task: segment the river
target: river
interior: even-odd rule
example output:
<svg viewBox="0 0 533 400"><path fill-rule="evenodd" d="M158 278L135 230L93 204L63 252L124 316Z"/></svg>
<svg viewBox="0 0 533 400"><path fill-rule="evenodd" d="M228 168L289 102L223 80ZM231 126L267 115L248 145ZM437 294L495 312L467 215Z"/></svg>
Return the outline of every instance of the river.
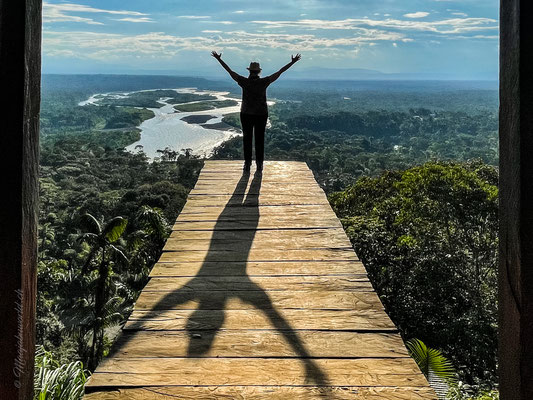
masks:
<svg viewBox="0 0 533 400"><path fill-rule="evenodd" d="M161 104L161 108L147 108L156 114L153 118L146 120L138 127L141 131L141 137L139 141L132 144L125 149L131 152L137 152L141 150L152 160L157 159L161 154L157 152L167 147L175 151L180 151L184 149L192 149L192 154L202 156L209 157L217 146L231 138L242 134L240 130L222 123L223 116L232 113L240 112L240 100L228 97L229 92L203 91L192 88L172 89L179 93L208 94L217 98L209 101L230 100L236 100L239 105L210 110L193 112L177 112L172 104L167 103L168 98L160 98L157 102ZM136 92L113 93L95 94L85 101L79 103L80 106L97 105L104 98L122 98ZM202 119L209 119L204 123L190 123L182 120L191 116L206 116ZM197 103L201 101L193 101L185 104Z"/></svg>

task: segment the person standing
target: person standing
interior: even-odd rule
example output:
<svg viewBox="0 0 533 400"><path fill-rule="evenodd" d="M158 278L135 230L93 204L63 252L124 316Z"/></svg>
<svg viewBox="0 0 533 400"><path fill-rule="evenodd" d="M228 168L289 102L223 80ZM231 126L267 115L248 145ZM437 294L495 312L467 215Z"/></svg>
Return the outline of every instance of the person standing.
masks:
<svg viewBox="0 0 533 400"><path fill-rule="evenodd" d="M263 168L264 152L264 139L268 115L268 109L266 91L269 85L278 79L280 75L301 59L301 55L290 56L292 61L275 73L266 77L260 76L262 70L259 62L251 62L248 68L249 76L247 77L242 76L233 71L222 59L222 54L213 51L212 55L222 66L237 83L242 89L242 101L240 117L243 134L243 148L245 160L243 170L249 173L252 162L252 140L255 135L255 148L257 171L261 172Z"/></svg>

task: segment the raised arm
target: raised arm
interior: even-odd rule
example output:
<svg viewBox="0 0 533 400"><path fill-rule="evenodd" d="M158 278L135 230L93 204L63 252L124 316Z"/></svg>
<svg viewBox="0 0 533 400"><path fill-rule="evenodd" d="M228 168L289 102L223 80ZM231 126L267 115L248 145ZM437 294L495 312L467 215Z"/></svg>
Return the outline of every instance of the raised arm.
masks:
<svg viewBox="0 0 533 400"><path fill-rule="evenodd" d="M291 55L291 62L286 65L283 67L277 72L271 75L270 76L271 83L278 79L281 75L283 73L289 69L289 68L302 58L300 54L297 54L294 56Z"/></svg>
<svg viewBox="0 0 533 400"><path fill-rule="evenodd" d="M240 76L240 75L236 73L222 60L221 55L223 54L219 53L216 53L216 51L214 51L210 54L216 59L235 81L238 81L238 79Z"/></svg>

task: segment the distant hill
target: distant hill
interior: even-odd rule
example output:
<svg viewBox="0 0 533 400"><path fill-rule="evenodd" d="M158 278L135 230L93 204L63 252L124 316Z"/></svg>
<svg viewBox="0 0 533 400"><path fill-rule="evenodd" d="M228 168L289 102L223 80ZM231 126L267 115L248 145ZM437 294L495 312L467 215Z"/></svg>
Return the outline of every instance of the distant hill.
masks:
<svg viewBox="0 0 533 400"><path fill-rule="evenodd" d="M338 80L404 80L408 81L415 80L430 80L435 81L456 80L460 79L469 80L497 80L497 76L487 73L480 72L474 76L465 77L458 77L457 75L441 73L386 73L376 70L356 68L309 68L307 69L296 69L290 73L291 79Z"/></svg>
<svg viewBox="0 0 533 400"><path fill-rule="evenodd" d="M342 69L344 68L308 68L306 69L302 69L291 71L291 78L296 79L309 79L332 80L368 80L366 79L375 80L386 79L387 75L381 71L358 68Z"/></svg>
<svg viewBox="0 0 533 400"><path fill-rule="evenodd" d="M212 90L227 90L229 86L225 81L215 81L197 77L158 75L121 75L103 74L87 75L89 74L78 75L44 74L42 77L42 86L43 94L52 91L76 91L84 93L99 93L119 91L132 91L152 89L158 89L188 87L195 87L199 89Z"/></svg>
<svg viewBox="0 0 533 400"><path fill-rule="evenodd" d="M359 68L309 67L302 63L290 69L285 75L284 79L305 80L317 80L324 81L328 80L345 81L378 80L405 80L443 81L464 80L475 81L479 80L494 81L498 80L498 74L490 71L478 71L468 74L453 72L413 72L389 73L371 69ZM171 76L196 77L210 79L222 79L227 78L227 73L216 64L206 62L206 65L192 69L160 70L128 70L119 68L108 71L107 75L114 74L128 76ZM270 63L263 63L263 74L268 75L279 69L282 65ZM246 65L229 64L236 72L242 75L247 74Z"/></svg>
<svg viewBox="0 0 533 400"><path fill-rule="evenodd" d="M269 95L273 97L286 98L298 97L302 92L317 91L333 91L345 93L345 95L352 96L352 92L381 93L425 93L430 92L435 93L473 91L492 91L497 99L498 81L473 81L394 79L384 79L383 76L389 76L378 71L366 70L344 70L326 69L321 74L321 79L305 78L318 71L308 71L309 75L302 74L301 76L288 75L274 84L269 90ZM228 91L239 96L242 90L226 75L209 79L191 76L149 75L115 75L109 74L87 75L72 75L44 74L42 78L42 87L43 99L49 94L60 92L75 93L77 101L97 93L131 91L188 87L193 87L203 90L211 90ZM485 98L483 93L479 93L480 98ZM351 75L345 71L352 71ZM328 71L330 76L325 76Z"/></svg>

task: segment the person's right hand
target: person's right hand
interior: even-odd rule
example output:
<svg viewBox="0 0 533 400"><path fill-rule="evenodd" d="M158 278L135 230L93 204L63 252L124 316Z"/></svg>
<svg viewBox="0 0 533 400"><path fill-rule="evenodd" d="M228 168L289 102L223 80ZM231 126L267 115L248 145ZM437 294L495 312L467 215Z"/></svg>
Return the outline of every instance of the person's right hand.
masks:
<svg viewBox="0 0 533 400"><path fill-rule="evenodd" d="M216 51L212 51L211 55L218 60L220 60L222 55L222 53L217 53Z"/></svg>
<svg viewBox="0 0 533 400"><path fill-rule="evenodd" d="M301 59L301 54L297 53L299 54L294 55L296 56L291 55L291 62L294 63L295 63Z"/></svg>

